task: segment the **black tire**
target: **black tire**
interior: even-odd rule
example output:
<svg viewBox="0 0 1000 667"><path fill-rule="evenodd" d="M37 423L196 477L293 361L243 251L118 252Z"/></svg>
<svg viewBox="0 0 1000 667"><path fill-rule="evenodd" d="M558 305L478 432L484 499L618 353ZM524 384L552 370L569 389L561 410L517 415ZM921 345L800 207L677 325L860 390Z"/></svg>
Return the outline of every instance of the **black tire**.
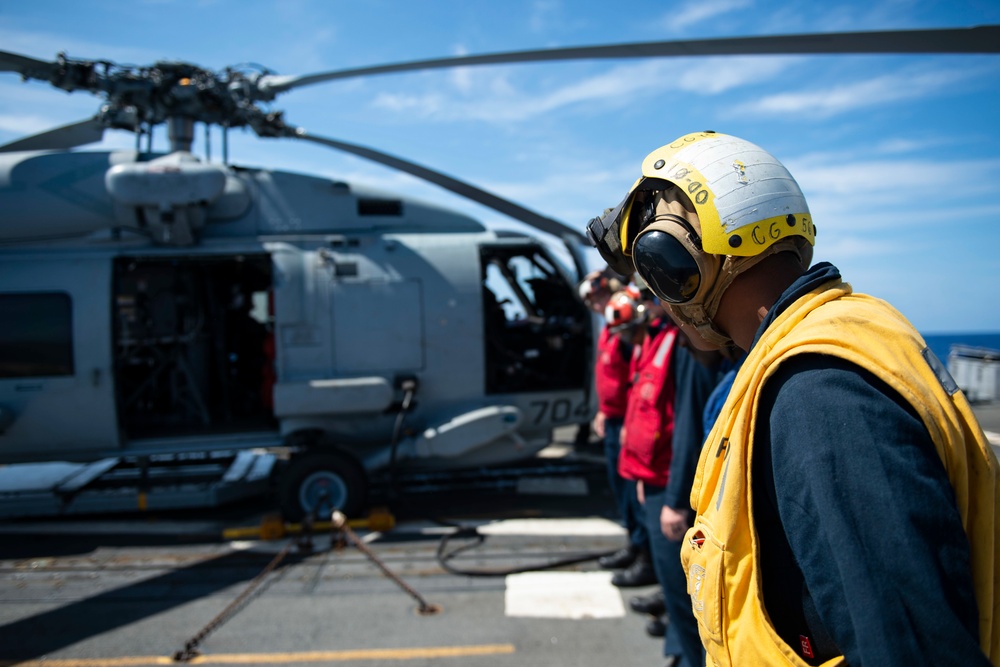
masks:
<svg viewBox="0 0 1000 667"><path fill-rule="evenodd" d="M352 457L337 451L312 451L293 456L287 467L283 470L279 479L279 500L285 520L299 521L308 515L325 492L327 499L317 510L316 520L328 522L333 506L349 517L357 517L365 508L367 501L368 480L363 468Z"/></svg>

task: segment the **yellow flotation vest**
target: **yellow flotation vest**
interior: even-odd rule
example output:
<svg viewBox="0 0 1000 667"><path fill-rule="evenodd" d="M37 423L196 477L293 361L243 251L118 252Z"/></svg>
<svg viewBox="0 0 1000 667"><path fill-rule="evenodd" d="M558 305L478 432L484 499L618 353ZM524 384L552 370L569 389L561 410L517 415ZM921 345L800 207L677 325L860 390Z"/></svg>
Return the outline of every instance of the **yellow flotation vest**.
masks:
<svg viewBox="0 0 1000 667"><path fill-rule="evenodd" d="M851 286L837 279L798 299L770 325L748 355L702 451L690 500L698 515L686 537L681 556L694 611L711 666L808 665L777 634L764 611L750 474L754 446L753 437L761 388L782 362L798 354L824 354L842 358L871 372L895 390L911 405L927 428L948 475L971 548L972 575L979 616L980 646L994 664L1000 664L1000 566L995 549L1000 545L998 462L966 399L911 324L885 301L851 291ZM823 665L843 664L842 656Z"/></svg>

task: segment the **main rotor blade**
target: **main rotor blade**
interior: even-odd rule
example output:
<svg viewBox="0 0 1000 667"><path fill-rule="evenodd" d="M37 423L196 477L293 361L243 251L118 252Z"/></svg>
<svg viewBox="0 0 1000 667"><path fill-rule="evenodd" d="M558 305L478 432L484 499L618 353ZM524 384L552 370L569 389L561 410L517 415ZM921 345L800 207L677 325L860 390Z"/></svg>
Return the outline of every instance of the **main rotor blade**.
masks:
<svg viewBox="0 0 1000 667"><path fill-rule="evenodd" d="M14 53L4 51L0 51L0 71L8 71L21 73L23 77L48 80L58 67L58 63L41 61L30 57Z"/></svg>
<svg viewBox="0 0 1000 667"><path fill-rule="evenodd" d="M491 208L514 219L561 238L568 234L584 242L589 243L582 233L561 222L548 218L508 200L447 175L424 166L366 147L310 134L301 128L288 128L285 136L313 142L353 154L410 174L478 203Z"/></svg>
<svg viewBox="0 0 1000 667"><path fill-rule="evenodd" d="M0 146L0 152L67 149L102 141L105 126L95 117L86 120L73 123L14 141Z"/></svg>
<svg viewBox="0 0 1000 667"><path fill-rule="evenodd" d="M639 58L691 56L808 54L1000 53L1000 25L987 25L971 28L803 34L633 43L544 49L442 58L324 72L307 75L263 76L257 83L266 93L275 94L299 87L332 80L396 72L477 65L586 59Z"/></svg>

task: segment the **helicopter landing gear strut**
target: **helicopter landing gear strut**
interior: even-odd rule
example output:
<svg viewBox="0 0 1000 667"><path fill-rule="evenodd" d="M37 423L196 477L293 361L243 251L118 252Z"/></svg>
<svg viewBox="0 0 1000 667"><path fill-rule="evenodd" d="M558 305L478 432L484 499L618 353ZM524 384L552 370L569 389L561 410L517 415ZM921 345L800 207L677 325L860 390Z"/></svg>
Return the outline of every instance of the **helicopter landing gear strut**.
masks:
<svg viewBox="0 0 1000 667"><path fill-rule="evenodd" d="M288 466L282 473L279 483L279 500L284 517L290 521L297 521L315 511L315 516L328 516L333 509L338 509L349 517L357 516L365 507L368 487L367 478L361 466L352 458L340 452L328 451L309 451L293 457Z"/></svg>

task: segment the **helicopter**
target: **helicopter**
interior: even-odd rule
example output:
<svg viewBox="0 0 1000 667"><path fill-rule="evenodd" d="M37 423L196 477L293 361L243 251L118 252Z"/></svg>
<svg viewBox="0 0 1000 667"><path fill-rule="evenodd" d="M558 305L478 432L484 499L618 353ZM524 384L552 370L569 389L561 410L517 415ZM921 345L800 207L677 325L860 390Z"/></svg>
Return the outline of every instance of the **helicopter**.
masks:
<svg viewBox="0 0 1000 667"><path fill-rule="evenodd" d="M0 422L0 464L60 461L90 463L135 459L145 479L149 463L172 458L197 461L216 453L281 448L289 457L278 469L278 496L285 516L299 519L324 504L354 516L365 508L373 479L379 474L503 465L532 457L551 442L554 428L587 425L595 410L591 373L597 322L577 294L590 242L581 231L439 171L379 150L309 133L263 105L298 88L346 78L451 67L580 59L803 53L995 53L1000 51L1000 25L960 29L814 34L621 44L471 55L289 76L227 68L217 72L176 60L139 67L59 55L51 62L0 50L0 70L103 99L95 116L0 146ZM227 131L247 127L260 137L305 141L350 153L416 176L563 241L571 267L534 234L492 231L470 216L340 180L233 164L228 158ZM191 151L197 124L222 128L222 162L198 158ZM109 128L135 133L135 150L95 152L76 149L99 141ZM166 125L169 149L153 150L153 128Z"/></svg>

